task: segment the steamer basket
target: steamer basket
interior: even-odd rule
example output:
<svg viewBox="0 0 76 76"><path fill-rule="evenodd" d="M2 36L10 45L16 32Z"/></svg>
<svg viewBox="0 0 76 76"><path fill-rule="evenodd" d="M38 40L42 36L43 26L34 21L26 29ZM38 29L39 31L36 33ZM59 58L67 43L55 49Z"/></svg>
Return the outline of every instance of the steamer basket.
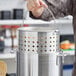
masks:
<svg viewBox="0 0 76 76"><path fill-rule="evenodd" d="M59 32L60 31L49 28L45 27L28 27L24 28L25 27L21 28L18 30L19 34L18 32L19 42L19 50L17 56L18 60L17 58L17 62L21 63L17 65L17 68L19 72L16 73L18 73L17 76L19 75L20 76L62 76L61 74L61 70L62 62L61 64L62 57L59 57L58 59L57 53L61 52L60 51L59 46ZM21 71L24 70L25 67L26 69L25 71Z"/></svg>
<svg viewBox="0 0 76 76"><path fill-rule="evenodd" d="M49 28L45 28L41 27L43 28L27 27L29 28L20 28L19 31L19 51L34 52L43 53L58 52L60 50L59 47L59 31L57 30L53 30Z"/></svg>

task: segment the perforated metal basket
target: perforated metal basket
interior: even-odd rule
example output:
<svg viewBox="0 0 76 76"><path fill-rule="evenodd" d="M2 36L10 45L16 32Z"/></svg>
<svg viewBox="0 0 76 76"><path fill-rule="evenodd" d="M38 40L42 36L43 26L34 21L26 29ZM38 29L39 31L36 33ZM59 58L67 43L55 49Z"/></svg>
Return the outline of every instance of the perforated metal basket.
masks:
<svg viewBox="0 0 76 76"><path fill-rule="evenodd" d="M17 66L18 72L17 70L18 75L16 76L39 76L37 75L42 76L61 76L60 73L61 68L60 70L61 62L58 66L57 63L57 54L55 53L59 53L60 49L59 48L59 31L57 30L51 29L51 26L50 28L48 27L49 28L45 27L29 27L23 28L25 27L19 29L19 36L18 34L19 40L19 49L17 57L17 59L18 57L17 62L21 64L18 64ZM58 59L58 62L60 62L60 59ZM25 67L26 69L26 70L24 69ZM26 71L23 71L24 70Z"/></svg>
<svg viewBox="0 0 76 76"><path fill-rule="evenodd" d="M27 28L21 28L19 31L19 51L27 51L32 52L45 53L55 52L59 51L59 31L57 30L53 30L49 28L42 28L44 27L40 28L29 27Z"/></svg>

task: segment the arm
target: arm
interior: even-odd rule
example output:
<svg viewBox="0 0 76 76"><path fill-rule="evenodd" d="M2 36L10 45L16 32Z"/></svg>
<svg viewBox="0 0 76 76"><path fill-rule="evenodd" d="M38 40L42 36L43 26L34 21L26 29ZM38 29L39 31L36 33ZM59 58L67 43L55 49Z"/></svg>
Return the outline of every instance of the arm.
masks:
<svg viewBox="0 0 76 76"><path fill-rule="evenodd" d="M55 18L63 17L68 15L72 15L72 0L49 0L44 2L48 5L48 7L52 12L54 14ZM34 18L35 19L40 19L48 21L53 19L51 14L50 13L47 9L46 7L43 12L38 18L33 15L31 11L30 13L30 17Z"/></svg>

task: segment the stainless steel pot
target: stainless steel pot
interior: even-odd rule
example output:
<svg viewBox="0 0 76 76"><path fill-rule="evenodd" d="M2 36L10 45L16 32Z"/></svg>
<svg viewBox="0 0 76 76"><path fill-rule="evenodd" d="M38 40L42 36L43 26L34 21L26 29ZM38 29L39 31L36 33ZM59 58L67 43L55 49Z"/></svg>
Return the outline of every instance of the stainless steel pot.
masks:
<svg viewBox="0 0 76 76"><path fill-rule="evenodd" d="M54 29L51 29L51 27L28 27L24 28L25 27L21 28L18 30L19 34L18 32L19 42L19 50L17 54L17 76L62 76L62 56L59 56L60 51L59 44L59 31Z"/></svg>

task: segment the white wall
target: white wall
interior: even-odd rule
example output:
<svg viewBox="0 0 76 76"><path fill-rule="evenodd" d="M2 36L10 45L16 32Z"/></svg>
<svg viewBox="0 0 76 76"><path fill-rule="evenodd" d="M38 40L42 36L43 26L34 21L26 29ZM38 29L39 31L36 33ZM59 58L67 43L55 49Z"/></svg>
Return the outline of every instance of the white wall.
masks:
<svg viewBox="0 0 76 76"><path fill-rule="evenodd" d="M26 1L24 0L0 0L0 11L5 10L10 10L12 14L13 9L19 8L23 8L25 10L24 13L25 11L24 16L27 20L29 18L28 15L26 4Z"/></svg>
<svg viewBox="0 0 76 76"><path fill-rule="evenodd" d="M59 30L61 35L66 34L73 34L73 28L72 24L67 24L69 23L62 25L62 24L58 26Z"/></svg>
<svg viewBox="0 0 76 76"><path fill-rule="evenodd" d="M25 4L25 1L21 0L23 1L19 0L0 0L0 10L11 10L15 8L23 8Z"/></svg>

